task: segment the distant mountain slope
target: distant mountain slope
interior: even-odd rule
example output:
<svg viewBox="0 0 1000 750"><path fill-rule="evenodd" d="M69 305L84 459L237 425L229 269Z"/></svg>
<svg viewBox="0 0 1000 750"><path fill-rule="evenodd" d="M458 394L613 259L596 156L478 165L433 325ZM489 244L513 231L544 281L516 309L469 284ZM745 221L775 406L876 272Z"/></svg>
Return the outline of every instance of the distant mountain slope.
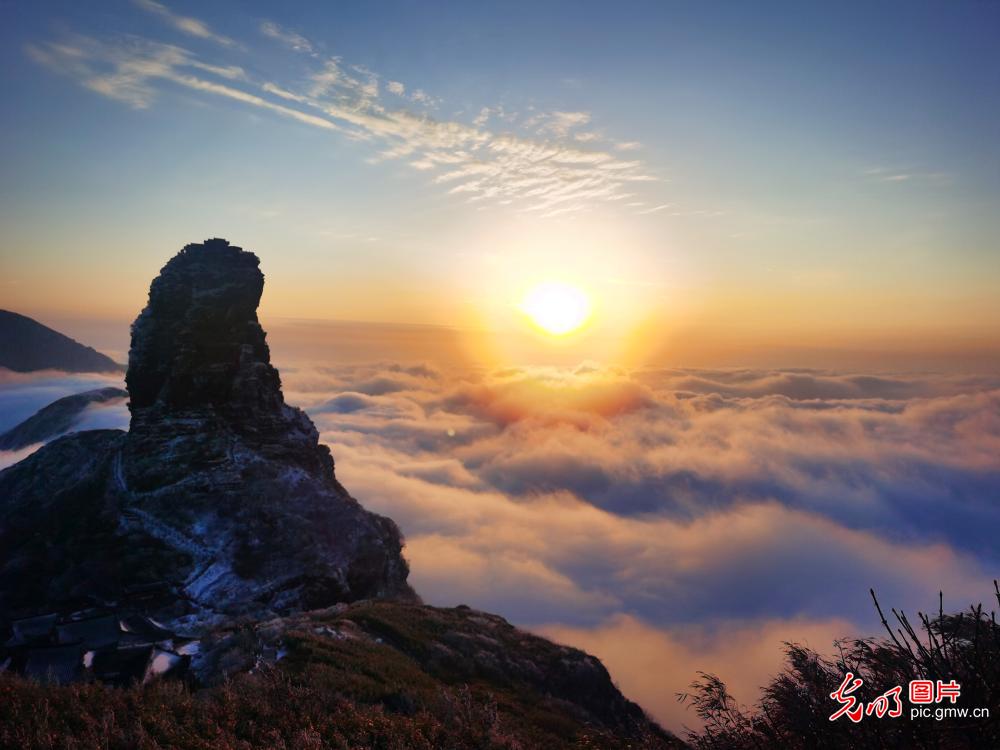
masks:
<svg viewBox="0 0 1000 750"><path fill-rule="evenodd" d="M17 450L38 443L44 442L69 431L76 425L85 409L92 404L124 399L129 395L125 390L113 387L106 387L72 395L61 398L41 409L28 419L0 435L0 450Z"/></svg>
<svg viewBox="0 0 1000 750"><path fill-rule="evenodd" d="M55 369L73 372L103 372L120 371L124 368L105 355L27 317L10 311L0 310L0 366L19 372L26 372L47 369Z"/></svg>

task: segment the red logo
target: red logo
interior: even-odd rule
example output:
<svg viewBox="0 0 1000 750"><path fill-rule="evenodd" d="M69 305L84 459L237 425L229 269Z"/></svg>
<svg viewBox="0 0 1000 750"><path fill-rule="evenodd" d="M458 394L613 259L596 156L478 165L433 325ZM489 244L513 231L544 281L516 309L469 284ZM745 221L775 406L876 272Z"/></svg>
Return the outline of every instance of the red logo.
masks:
<svg viewBox="0 0 1000 750"><path fill-rule="evenodd" d="M829 717L830 721L835 721L845 714L853 723L859 723L864 713L865 708L853 694L864 682L859 678L855 678L852 672L848 672L843 682L837 690L829 695L841 704L841 708Z"/></svg>
<svg viewBox="0 0 1000 750"><path fill-rule="evenodd" d="M854 694L863 684L863 680L848 672L840 686L829 696L840 704L840 708L829 716L830 721L835 721L845 714L853 723L858 723L866 716L898 718L903 714L903 708L901 700L902 686L895 686L867 704L862 704ZM960 685L953 680L946 682L921 679L909 682L908 698L911 703L921 705L939 703L947 700L954 704L960 696Z"/></svg>

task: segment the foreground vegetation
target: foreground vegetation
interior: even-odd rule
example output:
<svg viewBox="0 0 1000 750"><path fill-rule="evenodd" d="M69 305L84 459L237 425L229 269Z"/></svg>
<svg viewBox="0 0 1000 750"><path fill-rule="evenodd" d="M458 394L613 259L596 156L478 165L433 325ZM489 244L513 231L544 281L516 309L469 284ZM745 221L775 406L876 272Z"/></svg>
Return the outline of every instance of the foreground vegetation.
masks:
<svg viewBox="0 0 1000 750"><path fill-rule="evenodd" d="M207 639L200 675L188 683L161 680L125 689L98 684L43 685L0 673L0 748L143 750L214 750L356 748L498 749L567 748L675 748L683 744L647 719L639 708L618 694L600 662L577 650L557 645L516 629L501 618L465 608L447 609L392 603L363 603L235 627Z"/></svg>
<svg viewBox="0 0 1000 750"><path fill-rule="evenodd" d="M294 678L280 670L239 676L218 687L195 691L180 682L162 682L125 690L94 684L49 687L8 675L0 675L0 747L72 750L120 750L174 748L189 750L364 748L500 748L565 747L657 747L655 741L618 742L610 733L577 727L567 740L556 740L550 732L561 727L541 728L510 716L493 701L465 688L441 688L434 702L405 709L355 700L335 689L330 669L318 667Z"/></svg>
<svg viewBox="0 0 1000 750"><path fill-rule="evenodd" d="M918 614L916 627L905 614L892 609L887 618L872 591L875 606L888 636L880 639L851 639L839 641L837 657L825 659L812 650L786 643L787 667L764 688L758 705L741 708L717 676L704 673L680 699L690 704L705 723L704 730L688 734L688 741L699 750L762 750L766 748L811 749L920 748L977 750L1000 747L1000 629L994 612L987 613L981 604L957 614L944 614L941 598L936 615ZM988 709L989 717L910 718L913 705L907 700L910 680L955 681L962 687L955 709ZM901 686L902 717L863 715L856 724L845 715L832 722L829 718L841 705L830 696L841 686L848 672L864 682L853 695L865 706L895 686ZM948 701L928 707L932 710L953 707ZM1000 590L994 581L995 594L1000 604Z"/></svg>
<svg viewBox="0 0 1000 750"><path fill-rule="evenodd" d="M679 748L683 744L654 724L616 690L597 659L518 630L499 617L464 608L442 609L411 604L366 602L262 622L246 622L206 638L200 673L188 681L157 681L124 689L93 683L51 686L0 673L0 749L213 750L360 748L404 749ZM702 730L688 733L688 743L701 750L934 748L940 750L1000 747L1000 624L979 605L959 614L945 614L940 601L936 615L918 613L915 627L904 613L876 607L888 634L883 638L840 640L836 656L827 658L799 645L787 644L787 667L765 687L757 706L739 707L718 677L704 673L683 698L705 723ZM954 709L989 709L987 717L911 718L907 686L917 679L956 681L962 690ZM862 715L857 724L846 717L829 720L840 704L831 697L849 672L863 681L853 696L865 707L895 686L901 686L901 717Z"/></svg>

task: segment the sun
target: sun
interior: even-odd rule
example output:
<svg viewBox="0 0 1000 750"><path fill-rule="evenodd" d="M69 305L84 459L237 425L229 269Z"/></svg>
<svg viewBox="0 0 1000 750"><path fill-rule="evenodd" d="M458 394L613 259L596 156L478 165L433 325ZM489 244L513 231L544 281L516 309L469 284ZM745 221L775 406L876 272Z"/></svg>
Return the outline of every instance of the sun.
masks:
<svg viewBox="0 0 1000 750"><path fill-rule="evenodd" d="M529 316L538 327L553 335L562 336L579 329L587 320L591 313L591 304L586 294L579 288L563 282L549 281L537 285L526 294L519 306L520 310Z"/></svg>

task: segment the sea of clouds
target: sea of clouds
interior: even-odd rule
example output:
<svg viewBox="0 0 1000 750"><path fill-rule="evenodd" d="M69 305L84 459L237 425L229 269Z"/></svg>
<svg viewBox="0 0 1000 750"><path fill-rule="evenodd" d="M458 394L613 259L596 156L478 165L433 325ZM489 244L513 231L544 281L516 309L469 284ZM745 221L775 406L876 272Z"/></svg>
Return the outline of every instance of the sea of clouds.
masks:
<svg viewBox="0 0 1000 750"><path fill-rule="evenodd" d="M883 603L912 611L936 608L939 589L953 610L987 599L1000 566L995 534L1000 522L1000 376L844 374L811 370L557 368L461 369L385 364L282 368L286 400L307 409L335 456L338 477L363 504L396 520L406 536L412 583L429 604L470 604L601 656L624 692L673 729L698 722L675 698L701 670L718 672L742 701L753 701L758 686L780 667L782 642L790 639L829 652L836 637L878 633L868 589L874 587ZM0 380L1 431L60 395L115 383L109 378L48 374ZM126 426L128 410L120 404L90 409L83 426ZM0 467L24 456L0 453Z"/></svg>

